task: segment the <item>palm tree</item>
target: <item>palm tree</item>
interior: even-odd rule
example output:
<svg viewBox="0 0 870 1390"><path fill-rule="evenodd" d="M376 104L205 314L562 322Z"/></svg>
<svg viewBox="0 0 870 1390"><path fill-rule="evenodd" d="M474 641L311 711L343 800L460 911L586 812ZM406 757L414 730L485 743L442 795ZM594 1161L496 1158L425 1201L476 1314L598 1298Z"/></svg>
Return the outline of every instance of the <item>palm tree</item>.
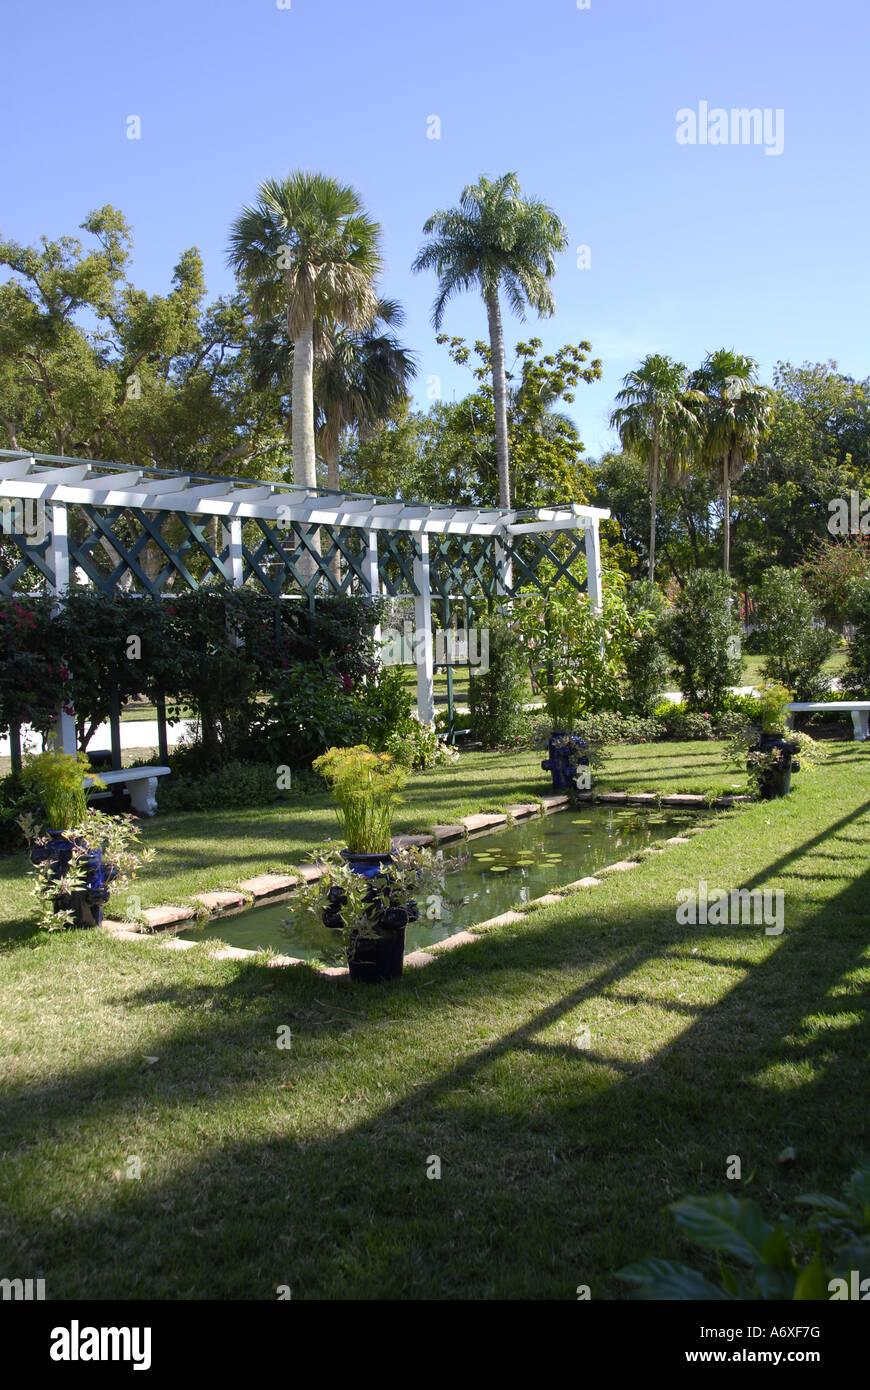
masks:
<svg viewBox="0 0 870 1390"><path fill-rule="evenodd" d="M381 268L380 225L368 217L356 190L322 174L296 171L282 180L268 179L260 185L256 204L242 208L231 229L229 260L251 297L254 312L264 322L284 311L287 333L293 344L292 395L292 444L294 481L307 486L316 486L314 399L313 391L315 324L343 324L351 330L371 322L377 303L373 282Z"/></svg>
<svg viewBox="0 0 870 1390"><path fill-rule="evenodd" d="M690 386L704 395L705 403L702 410L703 434L700 449L700 460L715 472L723 500L723 534L724 538L723 571L728 575L730 568L730 528L731 484L742 475L745 465L756 460L760 441L769 424L772 411L772 391L757 382L757 363L751 358L725 348L708 355L700 368L692 374Z"/></svg>
<svg viewBox="0 0 870 1390"><path fill-rule="evenodd" d="M673 483L684 476L701 432L697 411L705 400L700 391L687 387L688 368L666 355L652 354L643 359L638 369L627 373L616 397L618 404L611 416L610 425L618 431L623 448L647 464L651 495L651 513L648 580L654 581L656 548L656 514L661 465L664 461L668 481Z"/></svg>
<svg viewBox="0 0 870 1390"><path fill-rule="evenodd" d="M404 348L391 329L404 323L404 312L396 300L380 299L371 323L361 330L325 330L314 381L314 391L319 423L316 433L319 452L326 464L328 487L337 489L339 485L339 444L344 429L355 429L363 434L383 423L392 407L407 396L410 383L416 373L414 354Z"/></svg>
<svg viewBox="0 0 870 1390"><path fill-rule="evenodd" d="M434 268L440 280L432 316L435 328L439 330L447 303L454 294L477 286L486 304L490 338L500 507L511 506L504 338L499 293L503 287L511 308L522 320L527 304L543 316L551 316L555 307L549 283L556 269L554 255L567 247L567 231L558 216L544 203L523 197L516 174L508 173L492 181L482 175L477 183L464 188L458 208L435 212L424 225L424 234L432 239L420 249L411 267L416 271Z"/></svg>

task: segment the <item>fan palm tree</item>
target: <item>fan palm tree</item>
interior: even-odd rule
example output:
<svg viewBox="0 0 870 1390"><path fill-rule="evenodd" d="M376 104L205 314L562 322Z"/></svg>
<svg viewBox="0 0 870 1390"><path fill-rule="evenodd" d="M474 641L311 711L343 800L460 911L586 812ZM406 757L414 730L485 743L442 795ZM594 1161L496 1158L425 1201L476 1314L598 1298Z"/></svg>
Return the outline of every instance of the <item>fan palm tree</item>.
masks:
<svg viewBox="0 0 870 1390"><path fill-rule="evenodd" d="M567 231L558 216L544 203L523 197L516 174L508 173L492 181L482 175L477 183L464 188L458 208L438 211L426 221L423 230L430 240L420 249L413 263L413 270L434 269L439 277L439 290L433 306L432 321L437 330L441 325L446 305L456 292L479 288L487 309L491 354L500 507L511 506L504 337L499 294L503 288L511 308L522 320L527 304L543 316L551 316L555 307L549 283L556 269L554 256L567 247Z"/></svg>
<svg viewBox="0 0 870 1390"><path fill-rule="evenodd" d="M353 428L364 434L384 422L392 407L407 396L410 383L416 373L414 354L404 347L391 330L404 322L404 312L396 300L382 299L377 302L373 320L365 328L355 331L343 327L336 331L326 328L315 372L314 393L318 416L317 438L318 450L327 467L328 487L337 489L339 485L339 444L344 430Z"/></svg>
<svg viewBox="0 0 870 1390"><path fill-rule="evenodd" d="M700 460L715 473L723 501L723 572L728 575L730 568L730 530L731 486L742 474L746 464L754 462L757 457L759 444L770 422L772 411L772 391L757 382L757 363L751 358L725 348L708 355L700 368L691 375L690 386L705 396L702 412L703 432L699 453Z"/></svg>
<svg viewBox="0 0 870 1390"><path fill-rule="evenodd" d="M268 179L259 186L256 204L244 207L231 227L229 261L249 293L254 311L263 322L284 312L288 336L293 344L292 391L292 444L294 481L307 486L316 486L314 399L314 324L334 325L340 323L351 329L371 323L377 304L373 283L381 268L380 225L368 217L356 190L320 173L295 171L283 180Z"/></svg>
<svg viewBox="0 0 870 1390"><path fill-rule="evenodd" d="M699 390L687 388L688 367L665 355L653 354L644 358L637 369L627 374L616 397L617 405L611 416L610 425L618 431L623 448L632 453L647 465L651 499L651 512L648 580L655 580L657 501L661 466L663 462L668 480L673 483L683 478L702 434L697 412L706 399Z"/></svg>

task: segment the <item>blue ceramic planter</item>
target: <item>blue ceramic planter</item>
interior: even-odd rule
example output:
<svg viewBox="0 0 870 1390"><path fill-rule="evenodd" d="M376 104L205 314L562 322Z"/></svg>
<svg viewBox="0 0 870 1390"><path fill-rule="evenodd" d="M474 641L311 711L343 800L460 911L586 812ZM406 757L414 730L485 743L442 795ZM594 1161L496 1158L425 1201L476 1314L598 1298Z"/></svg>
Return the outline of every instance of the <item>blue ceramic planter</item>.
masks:
<svg viewBox="0 0 870 1390"><path fill-rule="evenodd" d="M91 927L101 925L104 905L109 899L111 884L117 876L117 867L104 865L101 849L88 846L86 856L87 870L84 888L70 893L59 893L55 899L55 911L72 908L76 926ZM82 847L61 833L49 832L51 837L44 845L34 846L30 854L32 864L47 863L54 878L60 880L68 869L75 849Z"/></svg>
<svg viewBox="0 0 870 1390"><path fill-rule="evenodd" d="M589 766L588 756L578 756L578 753L585 754L589 744L577 735L572 735L562 731L553 731L550 736L548 746L548 758L541 763L542 769L551 772L553 789L559 791L575 789L576 766Z"/></svg>

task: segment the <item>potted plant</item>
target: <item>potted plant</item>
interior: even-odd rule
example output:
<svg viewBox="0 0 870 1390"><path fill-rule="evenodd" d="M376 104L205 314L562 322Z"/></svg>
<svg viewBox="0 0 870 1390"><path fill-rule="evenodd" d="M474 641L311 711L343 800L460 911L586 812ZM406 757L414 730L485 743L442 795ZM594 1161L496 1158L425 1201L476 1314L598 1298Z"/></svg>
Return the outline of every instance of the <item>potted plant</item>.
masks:
<svg viewBox="0 0 870 1390"><path fill-rule="evenodd" d="M589 769L588 743L572 731L580 713L581 696L577 688L570 685L562 684L546 689L544 705L554 727L548 739L548 757L541 764L543 770L550 771L554 790L559 791L581 786L587 790L591 787L591 771L579 775L578 767Z"/></svg>
<svg viewBox="0 0 870 1390"><path fill-rule="evenodd" d="M800 764L796 756L800 746L796 740L789 739L785 723L785 709L794 696L783 684L766 682L760 689L757 701L758 716L754 731L759 736L749 746L747 757L747 770L760 798L765 800L781 798L790 792L792 773L799 770Z"/></svg>
<svg viewBox="0 0 870 1390"><path fill-rule="evenodd" d="M51 929L63 926L91 927L100 925L112 884L125 885L150 855L140 853L134 848L139 832L130 818L108 816L87 806L86 775L94 788L103 786L93 775L86 755L45 752L28 760L20 779L31 796L35 812L21 816L19 823L27 839L41 924Z"/></svg>
<svg viewBox="0 0 870 1390"><path fill-rule="evenodd" d="M416 895L427 881L442 881L444 870L431 852L415 848L394 848L379 860L383 872L372 874L360 872L343 852L329 848L319 858L324 873L316 882L302 884L293 896L294 912L285 925L290 932L296 918L311 914L334 929L343 947L352 981L379 983L398 977L402 974L406 925L418 919Z"/></svg>
<svg viewBox="0 0 870 1390"><path fill-rule="evenodd" d="M353 872L368 878L377 876L394 855L391 833L394 812L409 772L388 753L375 753L364 744L348 748L331 748L313 762L313 769L327 782L336 803L336 812L347 844L341 855Z"/></svg>

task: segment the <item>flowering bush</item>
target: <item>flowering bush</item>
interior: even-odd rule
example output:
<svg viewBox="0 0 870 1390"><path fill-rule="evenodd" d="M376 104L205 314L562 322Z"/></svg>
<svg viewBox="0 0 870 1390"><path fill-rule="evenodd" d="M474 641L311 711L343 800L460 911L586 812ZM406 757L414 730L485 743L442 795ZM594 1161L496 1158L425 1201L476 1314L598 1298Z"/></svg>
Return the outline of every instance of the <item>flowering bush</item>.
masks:
<svg viewBox="0 0 870 1390"><path fill-rule="evenodd" d="M22 602L12 598L0 598L0 733L15 726L28 724L44 734L53 726L59 705L69 704L71 690L70 671L59 649L57 628L52 618L50 600L43 598L29 598Z"/></svg>
<svg viewBox="0 0 870 1390"><path fill-rule="evenodd" d="M444 765L455 762L460 754L440 738L435 723L423 723L414 712L389 736L384 746L397 763L410 770L420 770L430 767Z"/></svg>

